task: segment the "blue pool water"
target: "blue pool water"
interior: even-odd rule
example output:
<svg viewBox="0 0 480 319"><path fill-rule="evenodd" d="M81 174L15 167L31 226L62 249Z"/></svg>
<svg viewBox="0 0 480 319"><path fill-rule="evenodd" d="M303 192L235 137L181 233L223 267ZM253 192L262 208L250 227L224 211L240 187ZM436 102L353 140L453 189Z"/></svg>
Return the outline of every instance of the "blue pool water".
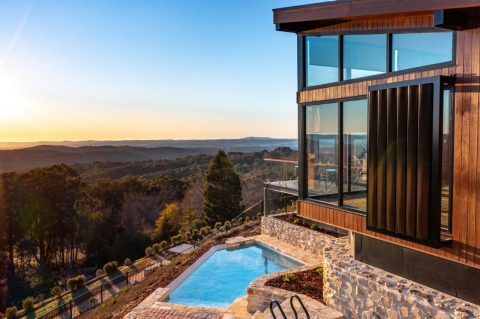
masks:
<svg viewBox="0 0 480 319"><path fill-rule="evenodd" d="M193 305L218 308L226 308L237 298L246 294L246 289L253 280L259 277L272 272L288 269L300 266L301 264L291 259L272 250L259 245L253 245L232 250L223 249L217 251L211 256L196 270L171 293L168 302L178 304Z"/></svg>

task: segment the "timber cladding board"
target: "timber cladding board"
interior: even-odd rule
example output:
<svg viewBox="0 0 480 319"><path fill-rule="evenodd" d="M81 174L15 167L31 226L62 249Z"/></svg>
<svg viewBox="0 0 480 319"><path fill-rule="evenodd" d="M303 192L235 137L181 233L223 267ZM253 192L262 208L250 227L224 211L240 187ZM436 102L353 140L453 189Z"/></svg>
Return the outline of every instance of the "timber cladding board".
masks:
<svg viewBox="0 0 480 319"><path fill-rule="evenodd" d="M300 91L297 95L299 103L312 103L367 95L369 86L441 75L448 76L455 73L457 80L454 90L454 133L452 217L452 244L441 248L434 248L410 241L367 230L365 216L347 212L305 201L299 201L299 213L309 218L391 242L407 247L480 268L480 154L479 150L480 134L479 124L480 90L480 28L456 32L455 64L434 69L398 74L380 78L341 84L335 84L329 87ZM384 19L350 22L315 30L315 32L335 33L362 31L366 31L426 28L432 27L433 21L431 16L419 16L415 17L399 17L392 19ZM403 230L404 217L396 216L395 226ZM396 209L404 209L402 201L396 200ZM397 193L397 197L406 198L407 193ZM402 165L397 165L396 170L407 169ZM396 179L397 185L405 182ZM399 94L407 94L397 91L397 99ZM392 205L387 201L384 205Z"/></svg>

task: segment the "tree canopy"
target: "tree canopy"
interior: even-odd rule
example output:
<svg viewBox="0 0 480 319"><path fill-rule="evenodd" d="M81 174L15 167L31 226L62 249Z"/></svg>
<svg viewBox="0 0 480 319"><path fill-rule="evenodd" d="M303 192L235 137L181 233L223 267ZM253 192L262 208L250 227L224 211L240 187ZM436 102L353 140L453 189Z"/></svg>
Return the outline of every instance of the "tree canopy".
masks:
<svg viewBox="0 0 480 319"><path fill-rule="evenodd" d="M213 159L206 174L206 183L204 195L204 211L210 223L212 224L218 221L230 220L239 214L242 210L241 204L242 198L242 189L239 175L235 171L233 166L225 152L220 150Z"/></svg>

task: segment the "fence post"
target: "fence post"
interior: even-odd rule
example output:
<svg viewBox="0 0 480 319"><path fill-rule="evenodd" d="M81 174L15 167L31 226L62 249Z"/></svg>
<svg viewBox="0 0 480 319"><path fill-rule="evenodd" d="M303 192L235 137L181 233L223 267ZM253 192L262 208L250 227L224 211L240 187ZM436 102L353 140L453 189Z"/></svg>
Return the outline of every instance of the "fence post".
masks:
<svg viewBox="0 0 480 319"><path fill-rule="evenodd" d="M103 303L103 284L102 282L100 287L101 297L101 303Z"/></svg>
<svg viewBox="0 0 480 319"><path fill-rule="evenodd" d="M73 318L73 311L72 304L72 300L70 300L69 304L70 314L70 318Z"/></svg>

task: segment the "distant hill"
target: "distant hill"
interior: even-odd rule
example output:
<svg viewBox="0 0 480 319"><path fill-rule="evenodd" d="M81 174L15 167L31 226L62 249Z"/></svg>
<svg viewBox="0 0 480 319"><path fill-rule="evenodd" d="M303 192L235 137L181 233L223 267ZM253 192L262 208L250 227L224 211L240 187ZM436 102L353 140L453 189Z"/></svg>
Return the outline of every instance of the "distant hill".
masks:
<svg viewBox="0 0 480 319"><path fill-rule="evenodd" d="M41 145L20 149L0 150L0 173L12 171L23 171L33 168L63 163L71 165L75 164L99 162L128 162L173 159L192 155L205 154L212 154L221 149L231 152L251 152L265 150L272 150L277 147L286 146L296 148L296 140L261 138L247 138L243 139L229 140L153 141L119 141L112 143L116 145L92 146L83 146ZM107 142L93 142L82 142L84 143L99 144ZM132 146L136 144L151 145L151 147L141 146ZM69 143L83 143L81 142L64 142ZM157 144L164 146L152 147ZM122 143L131 145L121 145Z"/></svg>
<svg viewBox="0 0 480 319"><path fill-rule="evenodd" d="M297 139L280 139L264 137L248 137L238 139L218 139L196 140L139 140L99 141L50 141L28 142L0 142L0 150L7 150L28 148L42 145L61 146L75 147L98 146L125 146L151 148L167 147L192 148L206 148L223 149L227 151L256 151L266 149L273 149L279 146L284 146L297 149Z"/></svg>

